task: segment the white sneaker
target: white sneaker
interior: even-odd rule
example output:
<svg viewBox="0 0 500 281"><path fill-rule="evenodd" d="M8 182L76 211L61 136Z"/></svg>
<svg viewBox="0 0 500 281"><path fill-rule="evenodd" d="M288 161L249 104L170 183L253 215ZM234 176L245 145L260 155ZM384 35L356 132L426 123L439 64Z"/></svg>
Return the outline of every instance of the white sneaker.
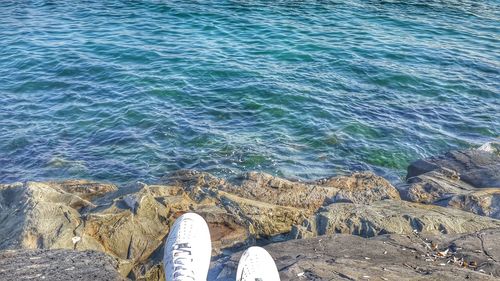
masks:
<svg viewBox="0 0 500 281"><path fill-rule="evenodd" d="M211 240L208 225L202 217L194 213L186 213L178 218L172 227L168 236L164 250L164 258L163 260L165 272L166 281L206 281L210 263L211 253Z"/></svg>
<svg viewBox="0 0 500 281"><path fill-rule="evenodd" d="M274 261L270 254L264 249L260 247L250 247L245 251L240 259L238 266L236 278L237 281L280 281L279 274Z"/></svg>

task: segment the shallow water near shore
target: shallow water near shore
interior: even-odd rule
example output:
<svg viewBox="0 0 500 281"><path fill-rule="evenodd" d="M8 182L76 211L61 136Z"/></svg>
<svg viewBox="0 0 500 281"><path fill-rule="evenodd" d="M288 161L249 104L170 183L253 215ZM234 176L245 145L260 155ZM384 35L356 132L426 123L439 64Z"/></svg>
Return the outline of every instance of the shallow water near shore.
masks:
<svg viewBox="0 0 500 281"><path fill-rule="evenodd" d="M0 182L37 179L84 178L126 184L137 180L155 182L166 173L184 168L204 170L227 177L244 171L257 170L285 177L305 180L369 169L394 181L402 177L410 161L449 150L476 146L500 136L499 60L500 1L492 1L131 1L1 1L0 7Z"/></svg>

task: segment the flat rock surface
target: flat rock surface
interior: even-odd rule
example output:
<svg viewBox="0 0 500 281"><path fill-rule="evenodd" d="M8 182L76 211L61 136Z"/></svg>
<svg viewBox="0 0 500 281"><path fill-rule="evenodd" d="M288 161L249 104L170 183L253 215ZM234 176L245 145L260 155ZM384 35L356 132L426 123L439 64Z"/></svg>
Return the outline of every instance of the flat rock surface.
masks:
<svg viewBox="0 0 500 281"><path fill-rule="evenodd" d="M78 281L117 280L127 280L120 275L117 271L117 261L106 254L92 251L58 250L24 250L9 250L0 252L0 280L6 281L37 280L65 281L72 280Z"/></svg>
<svg viewBox="0 0 500 281"><path fill-rule="evenodd" d="M314 238L295 240L272 244L265 247L275 259L282 280L497 280L500 276L500 265L499 261L500 249L500 228L464 235L449 235L427 236L416 233L409 235L383 235L368 239L357 236L338 234L322 236ZM221 258L212 262L212 269L209 276L210 280L224 281L235 280L237 264L242 252L238 252L227 258Z"/></svg>

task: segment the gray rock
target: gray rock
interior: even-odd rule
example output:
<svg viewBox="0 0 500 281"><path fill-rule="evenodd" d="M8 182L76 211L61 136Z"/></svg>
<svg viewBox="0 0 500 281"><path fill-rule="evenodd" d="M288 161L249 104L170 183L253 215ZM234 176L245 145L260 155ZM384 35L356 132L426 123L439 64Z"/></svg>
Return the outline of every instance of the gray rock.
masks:
<svg viewBox="0 0 500 281"><path fill-rule="evenodd" d="M441 201L437 201L436 204L444 206L463 210L471 212L478 215L486 216L491 217L496 219L500 219L500 189L483 189L481 190L475 191L465 194L457 194L447 199Z"/></svg>
<svg viewBox="0 0 500 281"><path fill-rule="evenodd" d="M403 199L415 202L438 205L455 208L481 215L500 219L500 158L490 144L475 150L457 151L448 153L444 155L414 162L408 169L408 176L407 183L401 191Z"/></svg>
<svg viewBox="0 0 500 281"><path fill-rule="evenodd" d="M415 202L430 204L453 196L457 194L466 194L477 190L476 188L458 179L458 175L455 173L445 169L437 169L411 178L410 177L407 181L408 186L402 194L404 199Z"/></svg>
<svg viewBox="0 0 500 281"><path fill-rule="evenodd" d="M439 156L436 156L421 160L417 160L409 165L408 170L407 179L432 171L443 168L456 172L461 180L477 188L496 188L500 187L500 156L494 153L479 149L469 149L471 150L459 151L452 151Z"/></svg>
<svg viewBox="0 0 500 281"><path fill-rule="evenodd" d="M408 235L383 235L367 239L358 236L338 234L321 236L314 238L288 241L269 245L265 247L273 257L280 272L281 280L418 280L497 280L500 276L500 228L464 235L444 235L430 236L416 233ZM242 252L238 252L228 257L223 257L212 262L212 268L209 275L210 280L224 281L235 280L237 264Z"/></svg>
<svg viewBox="0 0 500 281"><path fill-rule="evenodd" d="M314 216L303 224L313 234L312 236L337 233L342 233L358 235L364 237L372 237L378 235L393 233L398 234L410 234L416 231L427 234L454 233L471 233L482 229L500 227L500 221L490 218L477 216L471 213L455 209L431 205L418 204L404 201L383 200L375 202L369 205L342 203L332 204L322 209ZM301 237L306 236L302 231Z"/></svg>
<svg viewBox="0 0 500 281"><path fill-rule="evenodd" d="M0 280L8 281L37 280L65 281L70 280L80 281L113 280L128 280L120 275L117 270L117 261L106 254L92 251L79 251L63 249L53 250L9 250L0 252Z"/></svg>

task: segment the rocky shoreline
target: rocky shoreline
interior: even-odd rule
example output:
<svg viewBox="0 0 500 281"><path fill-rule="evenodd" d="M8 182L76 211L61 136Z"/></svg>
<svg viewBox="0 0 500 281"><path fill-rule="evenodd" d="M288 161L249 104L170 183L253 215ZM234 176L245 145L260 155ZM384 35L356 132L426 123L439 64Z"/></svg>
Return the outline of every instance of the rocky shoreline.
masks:
<svg viewBox="0 0 500 281"><path fill-rule="evenodd" d="M233 179L222 179L207 173L194 171L179 171L166 177L157 185L138 184L130 190L118 189L115 185L79 180L56 182L31 182L0 185L0 280L46 279L51 280L164 280L161 262L163 242L174 220L183 212L194 211L203 216L209 224L214 248L209 280L234 280L236 264L242 249L253 244L265 245L275 259L283 280L451 280L456 279L491 280L500 279L500 158L497 143L466 151L454 151L414 162L409 166L407 182L396 187L383 178L368 172L362 172L308 182L295 182L256 172L250 172Z"/></svg>

